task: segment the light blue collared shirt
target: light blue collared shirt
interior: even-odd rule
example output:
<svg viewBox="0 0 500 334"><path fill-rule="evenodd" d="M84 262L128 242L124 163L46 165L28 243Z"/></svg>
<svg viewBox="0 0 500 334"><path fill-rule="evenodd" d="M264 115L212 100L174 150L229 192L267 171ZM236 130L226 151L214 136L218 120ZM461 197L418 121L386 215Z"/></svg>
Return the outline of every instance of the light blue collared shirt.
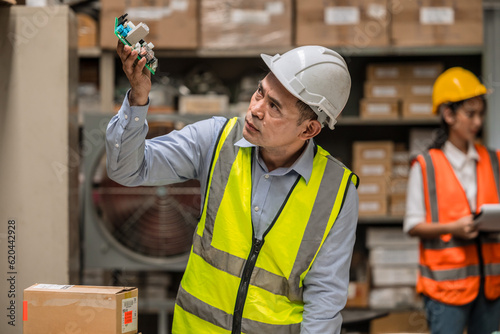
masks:
<svg viewBox="0 0 500 334"><path fill-rule="evenodd" d="M201 194L205 194L211 161L219 133L227 120L219 116L185 126L183 129L145 141L148 128L146 118L148 106L130 107L127 96L120 110L109 122L106 135L107 167L109 177L117 182L128 186L151 185L162 185L181 182L191 179L200 180ZM352 182L348 189L342 210L304 280L304 310L301 334L319 334L340 333L342 318L339 312L344 308L347 297L350 266L358 214L358 194ZM278 168L269 173L265 164L260 158L258 146L254 151L254 157L252 167L252 220L255 236L260 239L277 213L291 188L299 176L308 181L312 171L312 163L315 152L314 143L310 140L305 150L290 168ZM241 146L255 146L243 139L235 144Z"/></svg>

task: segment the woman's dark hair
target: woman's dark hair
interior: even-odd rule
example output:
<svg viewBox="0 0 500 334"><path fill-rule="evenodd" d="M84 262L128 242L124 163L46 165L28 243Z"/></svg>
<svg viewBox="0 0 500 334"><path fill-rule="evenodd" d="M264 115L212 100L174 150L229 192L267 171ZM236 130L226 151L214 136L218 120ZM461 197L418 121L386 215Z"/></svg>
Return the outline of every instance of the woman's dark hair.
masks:
<svg viewBox="0 0 500 334"><path fill-rule="evenodd" d="M449 135L449 124L445 120L442 113L442 108L446 107L450 108L451 111L455 116L457 111L465 102L470 99L450 103L439 106L438 112L441 112L440 124L440 128L438 129L434 140L428 148L429 149L441 149L447 140ZM486 111L486 101L484 96L481 96L484 104L484 108Z"/></svg>

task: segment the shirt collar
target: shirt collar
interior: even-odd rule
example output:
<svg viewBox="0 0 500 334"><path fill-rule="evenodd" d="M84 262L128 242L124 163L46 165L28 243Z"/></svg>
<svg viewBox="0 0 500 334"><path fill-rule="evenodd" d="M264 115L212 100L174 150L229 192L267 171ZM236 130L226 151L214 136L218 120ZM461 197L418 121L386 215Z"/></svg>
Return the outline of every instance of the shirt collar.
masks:
<svg viewBox="0 0 500 334"><path fill-rule="evenodd" d="M289 171L293 170L305 179L307 185L309 181L312 173L314 154L315 156L315 145L313 140L309 140L306 147L302 153L292 166L287 168L277 169L282 171L281 175L286 175ZM249 142L245 138L241 138L237 143L236 141L235 146L244 147L256 147L255 153L257 160L261 166L263 168L267 171L265 164L261 159L259 153L259 147Z"/></svg>
<svg viewBox="0 0 500 334"><path fill-rule="evenodd" d="M446 141L444 145L443 150L453 168L458 169L462 169L466 163L466 162L471 160L478 161L479 159L479 155L472 142L469 142L468 146L468 150L466 154L464 153L449 141Z"/></svg>

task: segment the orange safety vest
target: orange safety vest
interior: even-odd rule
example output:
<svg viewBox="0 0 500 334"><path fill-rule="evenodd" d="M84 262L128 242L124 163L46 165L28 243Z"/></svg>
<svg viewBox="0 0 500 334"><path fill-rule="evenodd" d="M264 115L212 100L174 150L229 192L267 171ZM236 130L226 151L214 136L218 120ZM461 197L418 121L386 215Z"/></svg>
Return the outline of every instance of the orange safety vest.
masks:
<svg viewBox="0 0 500 334"><path fill-rule="evenodd" d="M500 298L500 240L497 234L480 233L478 239L468 240L455 238L450 234L443 235L439 238L431 239L421 239L420 246L420 263L417 284L417 291L443 303L454 305L464 305L474 300L478 295L482 274L484 278L485 296L491 300ZM421 165L423 176L423 182L426 212L426 222L444 224L452 222L472 213L464 191L443 151L439 149L430 149L427 153L418 156L416 161ZM477 213L482 204L493 203L499 203L500 193L499 173L500 151L491 151L480 145L475 146L479 156L479 160L476 166L477 186Z"/></svg>

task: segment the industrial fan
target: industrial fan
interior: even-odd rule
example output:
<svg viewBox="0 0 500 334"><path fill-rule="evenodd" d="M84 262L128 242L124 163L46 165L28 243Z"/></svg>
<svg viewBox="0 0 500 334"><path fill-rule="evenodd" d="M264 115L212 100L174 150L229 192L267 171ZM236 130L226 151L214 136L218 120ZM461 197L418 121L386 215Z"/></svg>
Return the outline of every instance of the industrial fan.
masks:
<svg viewBox="0 0 500 334"><path fill-rule="evenodd" d="M192 242L193 235L200 209L200 189L199 182L194 180L172 185L149 187L125 187L109 179L106 172L104 142L104 128L105 124L103 116L89 115L86 120L84 135L92 134L92 129L100 128L102 146L98 145L85 157L85 267L113 269L146 270L155 269L159 270L182 271L185 266ZM174 129L174 122L149 122L148 138L168 133ZM94 132L92 138L96 141Z"/></svg>

